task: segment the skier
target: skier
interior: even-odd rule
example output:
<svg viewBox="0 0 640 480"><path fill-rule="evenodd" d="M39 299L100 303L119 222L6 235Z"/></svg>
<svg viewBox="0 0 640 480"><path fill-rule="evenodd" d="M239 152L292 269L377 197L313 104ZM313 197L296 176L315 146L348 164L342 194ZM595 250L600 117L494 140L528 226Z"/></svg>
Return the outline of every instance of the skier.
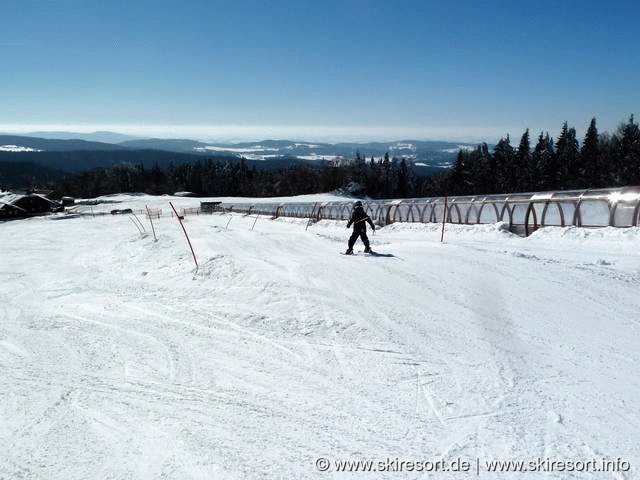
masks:
<svg viewBox="0 0 640 480"><path fill-rule="evenodd" d="M353 232L348 242L348 248L346 254L353 254L353 247L358 237L360 237L365 247L364 253L368 253L371 252L369 240L366 234L366 226L365 222L368 222L373 230L375 232L375 226L369 216L364 211L361 200L354 203L354 209L351 217L347 225L348 229L353 223Z"/></svg>

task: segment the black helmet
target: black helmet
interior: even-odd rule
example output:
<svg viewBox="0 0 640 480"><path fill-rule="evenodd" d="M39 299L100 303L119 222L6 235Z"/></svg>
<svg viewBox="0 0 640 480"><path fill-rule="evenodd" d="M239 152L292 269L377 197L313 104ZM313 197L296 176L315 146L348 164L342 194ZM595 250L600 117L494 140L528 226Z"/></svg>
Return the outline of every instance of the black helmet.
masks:
<svg viewBox="0 0 640 480"><path fill-rule="evenodd" d="M361 200L360 202L359 200L354 203L354 208L361 207L363 206Z"/></svg>

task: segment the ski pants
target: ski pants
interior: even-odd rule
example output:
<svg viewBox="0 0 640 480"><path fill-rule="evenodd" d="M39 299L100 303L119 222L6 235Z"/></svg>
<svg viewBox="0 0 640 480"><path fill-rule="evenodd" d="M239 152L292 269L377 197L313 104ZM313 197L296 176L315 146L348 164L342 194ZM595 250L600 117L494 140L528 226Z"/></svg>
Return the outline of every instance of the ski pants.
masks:
<svg viewBox="0 0 640 480"><path fill-rule="evenodd" d="M348 245L349 249L352 249L358 237L360 237L364 245L368 248L369 246L369 240L366 234L366 230L360 230L362 231L354 230L350 238L349 237Z"/></svg>

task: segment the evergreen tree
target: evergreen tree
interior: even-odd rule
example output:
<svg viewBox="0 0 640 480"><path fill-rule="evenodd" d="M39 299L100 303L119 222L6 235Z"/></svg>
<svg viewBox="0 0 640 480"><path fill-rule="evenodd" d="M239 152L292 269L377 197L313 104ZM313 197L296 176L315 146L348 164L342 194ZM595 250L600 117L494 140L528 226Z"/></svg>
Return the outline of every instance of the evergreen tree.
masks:
<svg viewBox="0 0 640 480"><path fill-rule="evenodd" d="M582 183L577 186L583 188L595 188L601 186L602 182L599 162L600 158L599 140L595 116L591 121L590 125L586 133L585 138L580 153L580 160L583 170L581 174Z"/></svg>
<svg viewBox="0 0 640 480"><path fill-rule="evenodd" d="M552 188L556 189L571 188L575 187L576 182L579 177L580 166L579 161L579 147L576 138L576 132L574 128L569 128L567 122L565 122L557 142L554 163L556 174Z"/></svg>
<svg viewBox="0 0 640 480"><path fill-rule="evenodd" d="M510 143L509 134L507 137L500 140L494 149L493 158L494 156L495 170L494 184L493 193L505 193L514 191L515 186L514 183L514 150Z"/></svg>
<svg viewBox="0 0 640 480"><path fill-rule="evenodd" d="M640 130L637 123L634 123L634 116L631 115L629 121L621 127L621 136L618 155L620 164L620 182L623 184L637 184L640 180Z"/></svg>
<svg viewBox="0 0 640 480"><path fill-rule="evenodd" d="M532 164L534 167L532 174L534 181L534 190L548 190L552 189L553 182L556 175L554 167L554 149L553 140L548 133L541 132L532 156Z"/></svg>
<svg viewBox="0 0 640 480"><path fill-rule="evenodd" d="M391 184L390 180L391 168L391 164L389 154L389 152L385 152L383 163L384 177L384 183L385 187L384 188L385 192L384 194L387 199L391 196Z"/></svg>
<svg viewBox="0 0 640 480"><path fill-rule="evenodd" d="M517 150L515 154L514 168L515 178L514 185L516 191L525 191L531 189L530 171L531 157L529 130L527 128L522 136Z"/></svg>

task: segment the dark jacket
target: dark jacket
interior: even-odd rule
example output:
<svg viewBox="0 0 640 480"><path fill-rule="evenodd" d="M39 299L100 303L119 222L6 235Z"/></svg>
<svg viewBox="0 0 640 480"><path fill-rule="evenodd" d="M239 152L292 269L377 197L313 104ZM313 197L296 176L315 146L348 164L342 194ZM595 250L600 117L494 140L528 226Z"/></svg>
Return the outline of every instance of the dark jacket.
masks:
<svg viewBox="0 0 640 480"><path fill-rule="evenodd" d="M350 220L347 225L348 229L353 223L353 228L355 232L366 232L366 221L370 224L371 228L375 230L375 227L370 217L364 211L363 207L355 207Z"/></svg>

